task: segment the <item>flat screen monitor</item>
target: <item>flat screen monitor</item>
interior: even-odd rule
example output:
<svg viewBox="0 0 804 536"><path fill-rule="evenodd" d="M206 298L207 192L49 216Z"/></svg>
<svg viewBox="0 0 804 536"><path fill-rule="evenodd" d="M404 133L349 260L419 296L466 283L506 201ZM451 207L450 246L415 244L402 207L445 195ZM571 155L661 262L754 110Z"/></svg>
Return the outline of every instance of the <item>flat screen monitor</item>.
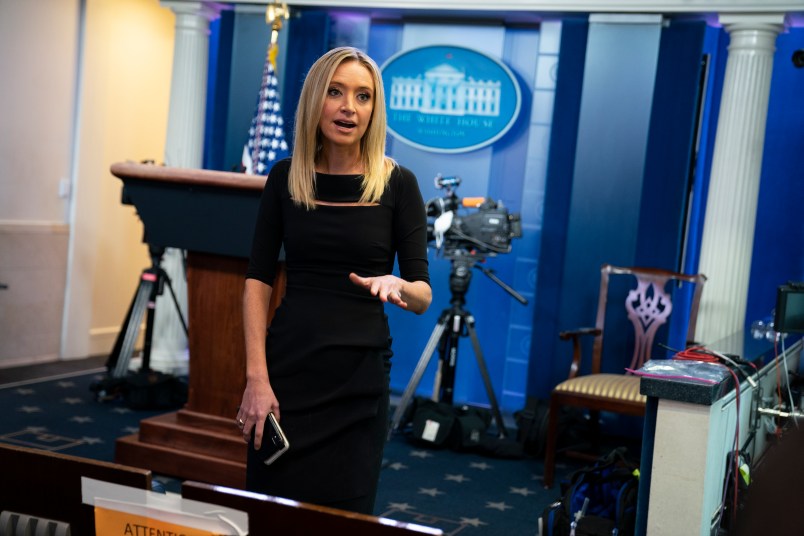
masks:
<svg viewBox="0 0 804 536"><path fill-rule="evenodd" d="M777 298L775 310L774 326L774 330L781 333L804 333L804 282L798 282L779 286L777 292Z"/></svg>

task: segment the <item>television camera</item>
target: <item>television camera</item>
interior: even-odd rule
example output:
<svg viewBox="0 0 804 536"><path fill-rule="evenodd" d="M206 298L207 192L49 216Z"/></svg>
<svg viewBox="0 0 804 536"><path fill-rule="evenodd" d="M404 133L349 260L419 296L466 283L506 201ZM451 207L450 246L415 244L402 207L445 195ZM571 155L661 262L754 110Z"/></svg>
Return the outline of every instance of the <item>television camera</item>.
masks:
<svg viewBox="0 0 804 536"><path fill-rule="evenodd" d="M468 255L477 256L493 256L499 253L509 253L511 249L511 239L522 237L521 219L519 214L511 214L500 200L496 202L489 198L477 197L460 199L455 190L461 183L461 178L456 176L446 177L439 174L433 179L437 189L445 189L446 195L432 199L426 203L427 217L433 219L432 223L428 223L428 242L435 242L436 248L447 258L452 259ZM474 208L478 211L468 214L459 214L459 208Z"/></svg>
<svg viewBox="0 0 804 536"><path fill-rule="evenodd" d="M464 307L473 267L478 269L523 305L527 305L527 299L501 280L489 269L481 266L486 257L511 252L511 240L522 236L520 214L511 214L503 204L487 198L458 198L455 190L461 183L460 176L444 177L439 174L434 179L436 188L446 190L446 195L426 202L427 217L433 219L428 225L428 242L434 242L439 253L452 262L449 283L451 293L450 306L443 310L393 415L389 435L399 428L408 405L435 351L439 350L439 364L433 396L435 400L449 404L453 403L454 385L458 352L458 342L461 337L470 337L477 362L491 406L492 415L497 425L499 437L506 438L507 433L491 382L475 327L475 317ZM473 208L477 211L469 214L459 213L460 208Z"/></svg>

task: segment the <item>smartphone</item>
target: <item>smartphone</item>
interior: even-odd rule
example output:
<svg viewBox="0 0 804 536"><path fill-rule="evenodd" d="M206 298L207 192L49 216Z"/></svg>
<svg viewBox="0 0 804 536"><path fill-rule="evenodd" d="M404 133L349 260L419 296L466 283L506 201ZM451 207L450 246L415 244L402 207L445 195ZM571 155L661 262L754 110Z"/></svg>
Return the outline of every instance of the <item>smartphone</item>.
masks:
<svg viewBox="0 0 804 536"><path fill-rule="evenodd" d="M290 445L287 438L276 419L273 413L269 413L268 417L265 422L265 424L260 453L267 456L264 462L267 466L271 464L289 449Z"/></svg>

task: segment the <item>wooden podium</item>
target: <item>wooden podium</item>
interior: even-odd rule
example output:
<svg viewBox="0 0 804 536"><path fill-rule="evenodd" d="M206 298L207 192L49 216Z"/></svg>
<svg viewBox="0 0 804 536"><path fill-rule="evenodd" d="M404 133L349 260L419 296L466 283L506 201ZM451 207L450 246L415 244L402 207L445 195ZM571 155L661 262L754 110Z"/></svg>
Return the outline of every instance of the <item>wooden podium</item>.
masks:
<svg viewBox="0 0 804 536"><path fill-rule="evenodd" d="M121 437L116 441L115 462L148 469L159 474L245 489L246 446L234 420L245 384L245 348L242 317L242 292L259 200L267 177L215 171L173 168L146 164L118 163L111 166L111 173L123 181L123 202L134 204L145 229L145 240L149 245L187 250L189 377L188 401L181 410L141 420L139 434ZM280 265L269 310L269 322L284 292L285 272Z"/></svg>

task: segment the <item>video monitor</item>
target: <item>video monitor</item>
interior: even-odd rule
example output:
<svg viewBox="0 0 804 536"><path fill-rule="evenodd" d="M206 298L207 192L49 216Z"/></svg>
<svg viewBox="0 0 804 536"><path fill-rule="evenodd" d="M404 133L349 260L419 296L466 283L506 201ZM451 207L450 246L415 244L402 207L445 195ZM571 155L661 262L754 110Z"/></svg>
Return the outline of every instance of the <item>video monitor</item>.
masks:
<svg viewBox="0 0 804 536"><path fill-rule="evenodd" d="M781 333L804 333L804 282L790 283L778 287L774 323L774 330Z"/></svg>

